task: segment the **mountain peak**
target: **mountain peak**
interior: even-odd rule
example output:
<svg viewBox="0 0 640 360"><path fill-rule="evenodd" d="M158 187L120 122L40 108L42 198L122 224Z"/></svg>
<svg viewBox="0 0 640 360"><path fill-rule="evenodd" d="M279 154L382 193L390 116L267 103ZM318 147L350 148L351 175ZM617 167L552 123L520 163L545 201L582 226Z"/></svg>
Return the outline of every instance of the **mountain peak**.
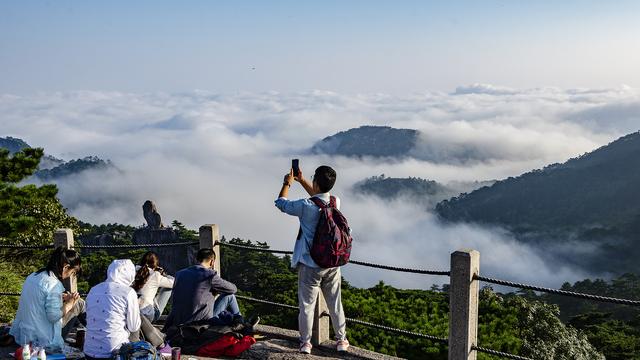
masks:
<svg viewBox="0 0 640 360"><path fill-rule="evenodd" d="M310 151L315 154L322 154L339 155L357 157L367 156L378 157L405 157L409 156L415 145L419 135L418 130L408 129L400 129L384 126L365 125L358 128L354 128L326 137L315 144Z"/></svg>

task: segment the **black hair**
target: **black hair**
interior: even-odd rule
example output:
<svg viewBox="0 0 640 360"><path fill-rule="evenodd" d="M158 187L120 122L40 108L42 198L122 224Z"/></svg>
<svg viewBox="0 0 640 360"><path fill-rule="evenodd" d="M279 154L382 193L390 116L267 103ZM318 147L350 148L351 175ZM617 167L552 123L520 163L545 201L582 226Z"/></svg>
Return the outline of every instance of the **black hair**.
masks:
<svg viewBox="0 0 640 360"><path fill-rule="evenodd" d="M313 180L317 183L320 191L324 193L330 191L333 187L335 183L336 179L336 174L335 170L328 166L323 165L318 167L315 171Z"/></svg>
<svg viewBox="0 0 640 360"><path fill-rule="evenodd" d="M216 258L216 254L215 253L212 249L204 248L197 251L196 257L197 261L201 263L205 261L206 260L211 260Z"/></svg>
<svg viewBox="0 0 640 360"><path fill-rule="evenodd" d="M71 268L75 268L78 274L81 270L81 261L80 254L74 250L68 249L61 247L57 247L53 252L50 257L46 266L36 272L39 273L46 271L53 273L59 280L62 280L62 275L64 267L68 264Z"/></svg>
<svg viewBox="0 0 640 360"><path fill-rule="evenodd" d="M158 255L154 252L148 250L142 257L139 263L140 267L136 273L132 288L137 291L143 287L147 281L150 275L150 270L155 270L159 265L159 260Z"/></svg>

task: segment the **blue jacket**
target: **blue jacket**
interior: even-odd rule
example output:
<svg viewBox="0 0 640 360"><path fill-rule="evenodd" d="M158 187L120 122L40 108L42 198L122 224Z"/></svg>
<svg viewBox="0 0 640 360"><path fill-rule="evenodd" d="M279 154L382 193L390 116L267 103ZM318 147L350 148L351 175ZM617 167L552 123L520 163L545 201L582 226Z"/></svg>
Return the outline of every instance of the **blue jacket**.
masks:
<svg viewBox="0 0 640 360"><path fill-rule="evenodd" d="M38 273L33 273L28 276L23 286L15 319L11 327L10 334L14 336L16 342L21 345L32 342L34 346L46 347L50 349L62 348L64 344L62 336L62 295L65 290L61 281L54 275L46 271Z"/></svg>

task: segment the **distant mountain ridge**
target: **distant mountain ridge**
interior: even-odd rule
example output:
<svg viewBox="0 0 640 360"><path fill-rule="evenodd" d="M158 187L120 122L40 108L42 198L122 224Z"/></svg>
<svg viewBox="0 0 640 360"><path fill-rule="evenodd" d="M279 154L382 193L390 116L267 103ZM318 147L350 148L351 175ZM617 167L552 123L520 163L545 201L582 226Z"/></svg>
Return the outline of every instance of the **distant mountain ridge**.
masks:
<svg viewBox="0 0 640 360"><path fill-rule="evenodd" d="M373 195L385 200L404 199L411 202L421 204L429 211L433 210L437 203L449 198L460 195L461 193L494 183L492 181L476 182L458 182L445 185L432 180L428 180L416 177L400 178L387 177L384 174L367 178L353 185L353 192L364 195Z"/></svg>
<svg viewBox="0 0 640 360"><path fill-rule="evenodd" d="M343 131L331 136L326 137L318 142L310 149L311 153L318 154L340 155L344 156L355 157L371 156L374 157L390 157L401 158L410 156L416 144L419 135L419 131L410 129L398 129L386 126L363 126Z"/></svg>
<svg viewBox="0 0 640 360"><path fill-rule="evenodd" d="M494 184L440 203L435 208L440 217L448 221L461 221L503 226L517 234L521 240L539 243L552 242L559 243L573 241L579 244L600 246L600 253L591 255L594 259L583 259L591 262L598 258L603 259L603 267L612 258L618 260L627 271L637 270L637 257L640 253L640 131L620 138L594 151L560 164L555 164L514 177L499 181Z"/></svg>
<svg viewBox="0 0 640 360"><path fill-rule="evenodd" d="M4 138L0 138L0 148L5 148L12 154L21 150L24 148L29 148L30 146L25 142L21 139L9 136Z"/></svg>
<svg viewBox="0 0 640 360"><path fill-rule="evenodd" d="M87 170L104 170L115 167L109 160L103 160L95 156L88 156L81 159L72 160L50 169L45 169L39 170L33 175L43 181L47 181L69 176L75 175Z"/></svg>
<svg viewBox="0 0 640 360"><path fill-rule="evenodd" d="M61 159L45 154L41 160L38 170L34 173L33 177L42 181L51 181L68 176L76 175L87 170L101 170L115 167L111 161L101 159L95 156L87 156L83 158L69 161L67 162ZM6 148L12 154L25 148L30 148L31 146L21 139L8 136L10 137L0 138L0 148Z"/></svg>
<svg viewBox="0 0 640 360"><path fill-rule="evenodd" d="M31 148L25 141L21 139L8 136L9 137L1 138L0 136L0 148L5 148L9 150L10 154L13 154L25 148ZM50 155L45 154L41 159L38 169L50 169L60 165L64 163L64 161Z"/></svg>
<svg viewBox="0 0 640 360"><path fill-rule="evenodd" d="M384 161L401 161L409 158L436 163L457 164L477 163L500 158L497 154L485 151L479 144L443 139L435 134L428 134L418 130L395 128L387 126L377 126L368 125L339 132L316 142L308 151L312 154L322 154L360 158L369 157Z"/></svg>

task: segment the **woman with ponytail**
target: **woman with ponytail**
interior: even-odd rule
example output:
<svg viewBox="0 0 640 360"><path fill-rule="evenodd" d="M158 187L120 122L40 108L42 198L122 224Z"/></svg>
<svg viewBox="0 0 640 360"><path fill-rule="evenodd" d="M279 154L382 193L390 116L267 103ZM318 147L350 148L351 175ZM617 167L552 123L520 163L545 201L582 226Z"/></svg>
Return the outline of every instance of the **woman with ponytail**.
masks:
<svg viewBox="0 0 640 360"><path fill-rule="evenodd" d="M63 327L77 316L84 312L85 302L79 298L79 294L66 292L62 280L75 276L81 269L81 262L80 255L75 251L59 247L54 250L45 267L31 274L26 278L19 301L19 307L11 327L10 333L19 345L31 343L35 346L45 347L49 349L60 349L64 346L63 333Z"/></svg>
<svg viewBox="0 0 640 360"><path fill-rule="evenodd" d="M166 275L163 270L159 265L159 259L156 253L149 251L143 255L138 265L134 282L132 286L135 291L139 294L140 310L141 314L153 322L158 320L169 300L174 281L173 277Z"/></svg>

